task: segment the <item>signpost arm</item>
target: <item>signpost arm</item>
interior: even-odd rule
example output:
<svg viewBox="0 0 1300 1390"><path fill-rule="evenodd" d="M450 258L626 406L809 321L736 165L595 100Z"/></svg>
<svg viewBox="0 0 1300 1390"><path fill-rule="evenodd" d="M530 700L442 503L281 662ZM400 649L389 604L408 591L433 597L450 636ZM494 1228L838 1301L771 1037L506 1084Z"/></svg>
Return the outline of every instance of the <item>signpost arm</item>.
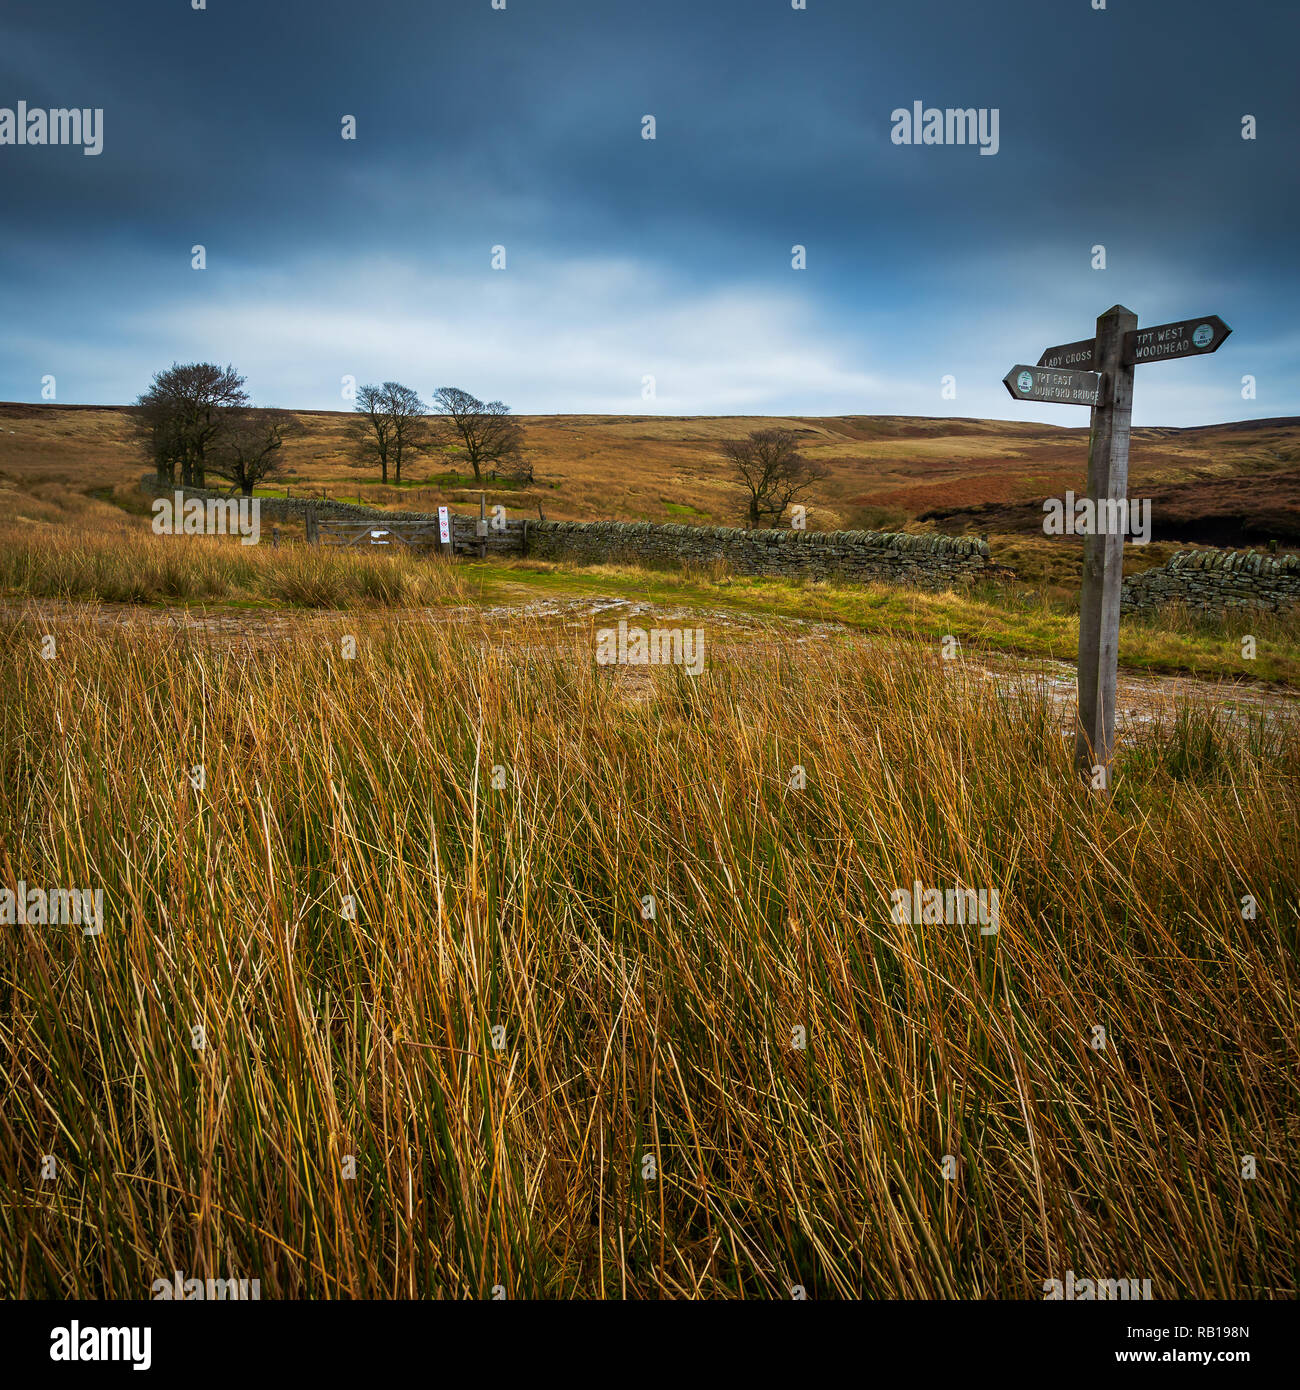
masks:
<svg viewBox="0 0 1300 1390"><path fill-rule="evenodd" d="M1076 766L1086 779L1093 780L1095 767L1104 768L1104 787L1109 790L1114 737L1119 629L1124 537L1123 528L1094 526L1085 538L1080 608L1078 675L1078 706L1075 751ZM1123 363L1125 334L1137 328L1137 314L1117 304L1097 319L1095 368L1103 374L1102 392L1092 414L1088 470L1088 494L1100 518L1106 501L1126 499L1134 368Z"/></svg>

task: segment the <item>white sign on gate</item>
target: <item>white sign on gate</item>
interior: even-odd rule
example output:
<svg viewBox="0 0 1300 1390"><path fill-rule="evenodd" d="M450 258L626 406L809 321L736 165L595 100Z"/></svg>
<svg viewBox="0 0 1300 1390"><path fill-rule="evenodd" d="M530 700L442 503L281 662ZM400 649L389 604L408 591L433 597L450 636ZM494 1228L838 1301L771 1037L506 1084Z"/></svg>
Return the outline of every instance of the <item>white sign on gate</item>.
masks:
<svg viewBox="0 0 1300 1390"><path fill-rule="evenodd" d="M450 528L449 511L447 506L439 506L438 511L440 540L442 544L449 544L451 539Z"/></svg>

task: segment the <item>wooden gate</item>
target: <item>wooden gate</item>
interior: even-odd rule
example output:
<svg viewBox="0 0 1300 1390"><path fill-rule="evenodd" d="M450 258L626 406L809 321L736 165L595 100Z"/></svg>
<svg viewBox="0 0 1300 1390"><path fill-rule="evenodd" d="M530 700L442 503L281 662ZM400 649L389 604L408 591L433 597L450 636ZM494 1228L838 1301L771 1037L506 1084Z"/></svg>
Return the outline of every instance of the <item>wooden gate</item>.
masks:
<svg viewBox="0 0 1300 1390"><path fill-rule="evenodd" d="M414 549L440 548L439 524L435 517L430 521L348 521L332 519L320 519L314 528L316 543L342 548L380 546L401 546Z"/></svg>

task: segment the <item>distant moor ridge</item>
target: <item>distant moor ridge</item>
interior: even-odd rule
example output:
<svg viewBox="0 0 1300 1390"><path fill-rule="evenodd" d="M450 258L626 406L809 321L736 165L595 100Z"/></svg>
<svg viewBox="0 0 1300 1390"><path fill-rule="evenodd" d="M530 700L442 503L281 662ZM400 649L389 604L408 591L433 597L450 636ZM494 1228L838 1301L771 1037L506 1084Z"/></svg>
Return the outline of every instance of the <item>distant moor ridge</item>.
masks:
<svg viewBox="0 0 1300 1390"><path fill-rule="evenodd" d="M519 416L536 479L525 487L485 478L488 501L504 503L512 514L580 521L637 521L730 527L743 523L735 483L720 450L723 443L757 429L780 427L797 435L799 452L826 470L824 479L809 498L809 531L860 530L878 532L930 529L953 535L1042 534L1042 500L1084 490L1089 430L1019 421L893 416L787 417ZM1153 541L1233 547L1300 544L1300 419L1279 418L1182 429L1141 427L1132 432L1130 495L1152 500ZM8 507L7 487L21 492L46 481L79 490L136 486L143 459L126 408L0 403L0 506ZM473 479L457 480L449 458L427 451L406 467L402 489L379 489L378 473L357 467L348 452L349 411L291 411L299 427L284 443L281 471L267 481L267 488L411 507L478 504Z"/></svg>

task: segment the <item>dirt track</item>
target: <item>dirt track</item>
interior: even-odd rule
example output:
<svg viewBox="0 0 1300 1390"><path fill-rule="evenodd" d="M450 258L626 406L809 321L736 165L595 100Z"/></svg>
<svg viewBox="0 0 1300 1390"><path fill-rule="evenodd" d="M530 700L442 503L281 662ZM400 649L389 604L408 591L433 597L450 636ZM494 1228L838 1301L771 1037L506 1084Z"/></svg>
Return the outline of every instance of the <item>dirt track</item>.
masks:
<svg viewBox="0 0 1300 1390"><path fill-rule="evenodd" d="M745 661L758 648L790 647L833 641L873 645L904 640L860 633L843 625L788 618L762 620L750 614L645 603L611 595L564 599L532 600L515 605L384 610L331 610L156 608L130 605L43 601L0 603L0 618L36 617L52 626L88 620L125 631L148 631L252 651L315 632L333 637L345 624L389 623L416 626L461 624L481 627L485 641L511 623L522 621L572 633L616 625L620 619L649 626L705 627L709 660ZM1271 717L1300 718L1300 693L1257 684L1171 675L1140 674L1119 671L1117 724L1121 729L1147 726L1170 718L1179 706L1210 706L1243 720L1262 712ZM954 679L985 683L998 692L1045 698L1058 708L1063 728L1071 725L1075 700L1075 666L1067 661L967 650L957 660L941 663ZM629 667L629 693L649 693L649 670ZM528 642L537 641L535 627Z"/></svg>

